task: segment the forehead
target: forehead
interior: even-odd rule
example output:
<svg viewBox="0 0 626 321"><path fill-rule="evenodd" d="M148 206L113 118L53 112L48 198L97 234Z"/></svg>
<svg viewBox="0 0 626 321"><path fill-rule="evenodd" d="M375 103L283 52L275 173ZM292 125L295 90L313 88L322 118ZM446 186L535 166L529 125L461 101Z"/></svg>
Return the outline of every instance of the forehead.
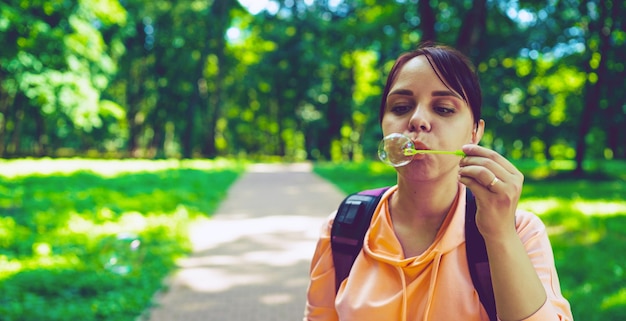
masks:
<svg viewBox="0 0 626 321"><path fill-rule="evenodd" d="M399 89L422 90L428 92L448 92L467 103L467 102L459 92L451 88L444 78L441 75L436 66L432 65L424 55L420 55L409 60L399 69L392 84L389 93Z"/></svg>
<svg viewBox="0 0 626 321"><path fill-rule="evenodd" d="M434 85L439 88L440 87L446 88L446 85L442 83L425 56L421 55L409 60L400 68L392 85L392 88L399 87L408 87L416 85Z"/></svg>

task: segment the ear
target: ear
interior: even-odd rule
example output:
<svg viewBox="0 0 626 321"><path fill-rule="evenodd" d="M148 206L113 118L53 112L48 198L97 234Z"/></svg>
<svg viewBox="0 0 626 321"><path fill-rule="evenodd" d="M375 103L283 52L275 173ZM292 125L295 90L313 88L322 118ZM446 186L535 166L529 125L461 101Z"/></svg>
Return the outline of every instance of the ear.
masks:
<svg viewBox="0 0 626 321"><path fill-rule="evenodd" d="M472 135L471 143L474 144L478 144L482 138L484 133L485 123L483 119L480 119L477 125L475 125Z"/></svg>

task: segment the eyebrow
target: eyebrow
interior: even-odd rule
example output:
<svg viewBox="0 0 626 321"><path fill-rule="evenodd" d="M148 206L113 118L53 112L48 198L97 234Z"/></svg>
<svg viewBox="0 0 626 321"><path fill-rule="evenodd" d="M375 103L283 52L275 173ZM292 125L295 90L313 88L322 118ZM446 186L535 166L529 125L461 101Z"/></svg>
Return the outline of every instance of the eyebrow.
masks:
<svg viewBox="0 0 626 321"><path fill-rule="evenodd" d="M435 91L431 93L432 96L439 97L447 97L449 96L457 98L461 100L464 100L461 96L456 93L452 91L448 91L444 90L445 91ZM400 95L413 96L413 92L411 90L403 89L398 89L393 91L388 94L389 96L394 95Z"/></svg>
<svg viewBox="0 0 626 321"><path fill-rule="evenodd" d="M436 96L441 97L451 96L457 98L461 100L463 100L463 98L459 95L456 93L452 91L434 91L433 93L432 91L432 96Z"/></svg>
<svg viewBox="0 0 626 321"><path fill-rule="evenodd" d="M388 96L395 95L402 95L413 96L413 92L411 90L403 89L398 89L389 93Z"/></svg>

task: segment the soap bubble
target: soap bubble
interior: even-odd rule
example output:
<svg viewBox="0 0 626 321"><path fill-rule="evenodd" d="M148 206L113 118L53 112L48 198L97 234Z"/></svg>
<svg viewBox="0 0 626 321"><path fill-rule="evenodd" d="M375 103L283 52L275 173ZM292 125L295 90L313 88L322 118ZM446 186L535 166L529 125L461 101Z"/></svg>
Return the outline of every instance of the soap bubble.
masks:
<svg viewBox="0 0 626 321"><path fill-rule="evenodd" d="M412 160L415 154L407 154L405 150L414 150L415 146L412 140L408 136L398 133L393 133L384 137L381 141L378 147L378 155L380 160L385 163L392 166L397 167L403 166L409 164Z"/></svg>
<svg viewBox="0 0 626 321"><path fill-rule="evenodd" d="M138 236L132 233L120 233L104 240L100 255L102 263L105 269L113 273L120 275L126 275L134 271L139 267L142 258L141 241Z"/></svg>

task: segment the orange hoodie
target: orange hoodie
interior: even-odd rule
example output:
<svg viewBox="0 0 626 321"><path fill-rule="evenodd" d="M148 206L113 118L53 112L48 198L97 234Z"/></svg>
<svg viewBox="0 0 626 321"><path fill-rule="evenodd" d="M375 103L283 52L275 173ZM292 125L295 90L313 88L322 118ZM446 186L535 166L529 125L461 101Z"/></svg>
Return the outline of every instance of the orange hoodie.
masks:
<svg viewBox="0 0 626 321"><path fill-rule="evenodd" d="M482 306L469 274L465 246L464 232L465 188L461 188L458 196L433 243L426 251L417 257L405 258L400 243L395 235L388 209L388 197L398 189L396 185L386 192L374 213L370 227L366 234L363 248L356 260L348 277L335 296L335 278L330 239L330 231L335 213L331 215L324 226L311 263L310 277L304 321L315 321L412 320L436 321L447 320L488 321L488 317ZM545 288L548 299L542 307L526 320L573 320L569 304L561 294L551 246L543 223L533 214L519 210L516 215L516 225L517 231Z"/></svg>

